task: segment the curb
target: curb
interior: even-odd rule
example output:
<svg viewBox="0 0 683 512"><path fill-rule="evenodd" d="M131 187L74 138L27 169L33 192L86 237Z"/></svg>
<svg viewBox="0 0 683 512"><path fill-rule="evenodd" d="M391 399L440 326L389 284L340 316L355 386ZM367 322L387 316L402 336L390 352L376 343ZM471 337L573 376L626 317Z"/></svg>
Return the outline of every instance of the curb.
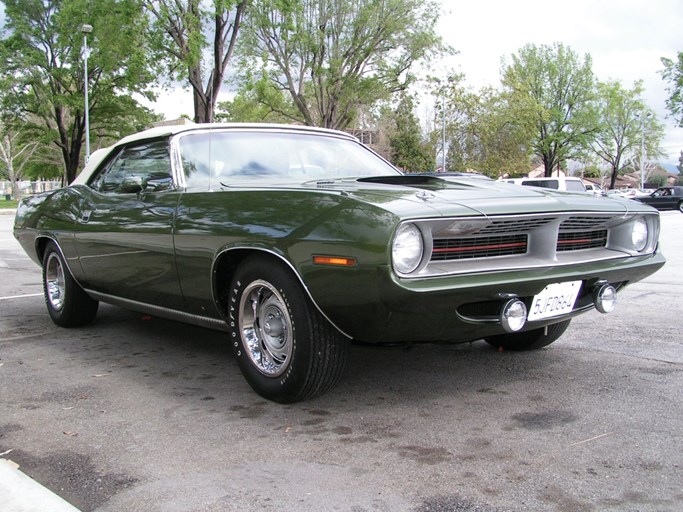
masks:
<svg viewBox="0 0 683 512"><path fill-rule="evenodd" d="M78 509L19 470L18 465L11 460L0 458L0 509L4 512L80 512Z"/></svg>

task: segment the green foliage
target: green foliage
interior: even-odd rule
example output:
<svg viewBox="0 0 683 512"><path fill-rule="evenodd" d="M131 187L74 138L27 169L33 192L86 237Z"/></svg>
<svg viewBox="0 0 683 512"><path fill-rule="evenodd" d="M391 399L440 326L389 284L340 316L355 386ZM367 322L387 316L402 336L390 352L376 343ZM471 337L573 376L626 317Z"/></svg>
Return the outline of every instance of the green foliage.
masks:
<svg viewBox="0 0 683 512"><path fill-rule="evenodd" d="M151 34L156 55L163 62L171 79L189 82L193 94L195 115L194 120L198 123L205 123L214 121L217 99L238 40L244 14L249 5L250 0L214 0L210 2L206 0L140 0L153 19Z"/></svg>
<svg viewBox="0 0 683 512"><path fill-rule="evenodd" d="M88 37L90 52L88 63L91 132L94 146L100 138L117 138L147 125L154 117L131 97L134 92L152 100L150 85L156 80L155 65L150 61L146 37L146 19L137 0L101 0L95 3L84 0L5 0L8 34L0 43L0 75L6 86L3 104L6 113L15 120L21 120L32 127L39 141L50 140L60 150L66 181L72 181L77 174L84 138L84 69L82 59L83 37L81 26L91 23L93 30Z"/></svg>
<svg viewBox="0 0 683 512"><path fill-rule="evenodd" d="M669 111L677 122L679 127L683 127L683 51L678 53L676 61L668 58L661 58L664 69L661 73L663 77L668 83L667 89L669 96L666 103Z"/></svg>
<svg viewBox="0 0 683 512"><path fill-rule="evenodd" d="M588 178L593 178L597 179L602 178L602 174L601 169L594 165L589 165L584 169L582 173L583 177Z"/></svg>
<svg viewBox="0 0 683 512"><path fill-rule="evenodd" d="M592 147L597 156L610 166L610 179L609 188L614 188L617 176L622 172L628 158L645 150L651 158L663 155L659 145L663 132L663 125L658 122L653 111L649 110L640 98L643 91L642 83L637 81L632 90L624 90L619 81L598 84L596 106L599 123L593 139Z"/></svg>
<svg viewBox="0 0 683 512"><path fill-rule="evenodd" d="M587 148L597 125L593 103L595 94L594 79L591 67L591 58L586 54L582 61L574 51L559 42L551 46L547 45L538 46L530 44L525 46L512 56L509 63L504 61L502 82L509 92L511 104L523 121L532 120L530 127L535 131L532 141L533 152L543 161L546 176L550 176L557 166L573 158L580 158Z"/></svg>
<svg viewBox="0 0 683 512"><path fill-rule="evenodd" d="M262 76L260 80L247 83L231 101L220 102L217 107L216 120L224 122L254 122L287 123L298 114L289 99L269 81L267 77Z"/></svg>
<svg viewBox="0 0 683 512"><path fill-rule="evenodd" d="M241 82L254 91L259 102L292 121L342 130L354 123L359 107L369 107L399 91L405 90L414 78L410 71L416 62L426 59L443 50L440 39L434 31L438 9L432 1L406 0L262 0L251 5L248 15L249 26L242 49L243 69L262 68L270 87L254 86L254 77L258 83L263 75L244 73ZM281 95L266 94L277 90ZM283 92L288 100L283 103Z"/></svg>
<svg viewBox="0 0 683 512"><path fill-rule="evenodd" d="M395 127L389 138L390 142L391 160L393 164L407 172L429 172L434 171L436 164L432 147L422 139L420 126L414 112L414 104L412 98L407 95L403 95L393 116Z"/></svg>
<svg viewBox="0 0 683 512"><path fill-rule="evenodd" d="M509 94L490 88L484 88L478 91L469 90L462 85L462 75L453 75L444 82L434 82L432 91L437 107L435 125L441 125L445 98L446 132L448 143L447 171L463 171L474 170L493 177L527 173L530 165L530 148L529 141L531 137L528 123L521 122L518 111L513 109L509 100ZM441 130L437 129L431 138L439 140Z"/></svg>
<svg viewBox="0 0 683 512"><path fill-rule="evenodd" d="M20 120L11 121L5 119L0 121L0 179L8 180L13 194L17 200L21 197L19 182L25 179L51 177L53 169L46 168L47 158L51 156L59 158L54 147L37 138L31 125ZM61 169L58 165L56 176L61 176Z"/></svg>
<svg viewBox="0 0 683 512"><path fill-rule="evenodd" d="M667 178L665 175L661 174L657 174L649 177L647 181L648 185L653 188L656 188L664 186L667 184Z"/></svg>

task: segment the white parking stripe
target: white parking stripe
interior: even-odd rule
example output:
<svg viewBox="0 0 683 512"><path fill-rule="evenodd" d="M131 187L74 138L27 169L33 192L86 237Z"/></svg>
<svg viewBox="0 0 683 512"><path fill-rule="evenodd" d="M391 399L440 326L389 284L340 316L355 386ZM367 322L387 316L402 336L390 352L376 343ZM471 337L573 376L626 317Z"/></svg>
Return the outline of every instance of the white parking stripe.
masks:
<svg viewBox="0 0 683 512"><path fill-rule="evenodd" d="M43 296L43 293L37 293L33 294L19 295L14 296L0 297L0 301L3 300L7 300L24 298L35 297L39 297Z"/></svg>

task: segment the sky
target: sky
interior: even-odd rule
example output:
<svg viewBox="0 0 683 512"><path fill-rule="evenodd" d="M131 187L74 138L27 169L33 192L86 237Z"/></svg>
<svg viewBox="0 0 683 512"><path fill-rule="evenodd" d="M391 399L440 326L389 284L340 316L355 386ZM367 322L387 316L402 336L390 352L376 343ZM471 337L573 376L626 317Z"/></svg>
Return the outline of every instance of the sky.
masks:
<svg viewBox="0 0 683 512"><path fill-rule="evenodd" d="M500 86L501 57L508 57L529 42L538 45L562 42L581 56L591 54L594 75L601 81L619 80L624 88L631 89L635 80L642 80L645 88L644 100L666 127L666 131L662 146L667 155L660 162L677 165L680 153L683 149L683 128L676 128L674 121L666 117L666 84L659 73L663 68L660 57L675 59L678 51L683 51L683 2L679 0L576 0L568 1L546 0L441 0L442 11L437 29L447 43L459 52L456 56L443 62L444 71L449 67L464 73L466 83L476 89L485 85ZM177 90L164 93L154 108L169 119L185 114L192 116L192 103L189 90ZM226 100L229 94L225 85L220 98Z"/></svg>
<svg viewBox="0 0 683 512"><path fill-rule="evenodd" d="M666 84L659 73L663 68L660 57L675 59L678 52L683 50L683 1L672 0L441 0L442 9L438 29L445 41L460 53L442 63L445 75L447 67L464 73L466 82L476 89L485 85L500 86L501 58L510 56L528 43L539 45L560 42L570 47L581 56L588 53L592 58L594 75L601 81L619 80L624 88L631 88L635 80L642 80L645 88L644 99L666 126L665 138L662 144L667 156L659 161L670 164L677 164L680 153L683 149L683 128L677 128L673 120L668 118L665 103L667 97ZM191 94L189 88L163 91L153 109L169 119L179 118L181 114L193 115ZM219 99L227 99L230 94L225 85ZM0 2L0 24L4 21L4 6Z"/></svg>
<svg viewBox="0 0 683 512"><path fill-rule="evenodd" d="M624 88L631 89L635 80L642 80L645 88L643 99L667 128L662 146L667 155L661 162L677 164L680 153L683 149L683 128L676 128L674 120L668 119L665 103L667 97L666 84L659 73L663 68L660 57L675 59L678 52L683 50L683 2L676 0L576 0L569 1L533 0L496 1L492 0L442 0L443 10L438 29L446 42L460 52L446 64L464 73L466 82L476 88L486 85L498 86L500 82L501 57L508 57L528 43L539 45L560 42L568 46L581 56L588 53L592 57L593 71L599 81L619 80Z"/></svg>

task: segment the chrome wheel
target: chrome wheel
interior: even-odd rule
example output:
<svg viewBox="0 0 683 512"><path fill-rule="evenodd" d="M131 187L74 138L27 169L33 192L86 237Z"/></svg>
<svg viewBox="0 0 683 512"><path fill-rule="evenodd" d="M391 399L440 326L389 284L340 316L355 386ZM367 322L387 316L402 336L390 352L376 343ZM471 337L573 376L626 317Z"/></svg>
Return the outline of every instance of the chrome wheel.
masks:
<svg viewBox="0 0 683 512"><path fill-rule="evenodd" d="M51 307L56 311L61 311L64 305L65 295L65 281L64 270L60 258L56 252L51 252L48 257L45 268L45 285L46 297Z"/></svg>
<svg viewBox="0 0 683 512"><path fill-rule="evenodd" d="M286 304L279 292L269 282L258 280L249 284L245 289L240 301L238 321L239 329L245 348L250 359L259 372L269 377L277 377L283 374L287 368L293 351L293 339L292 324Z"/></svg>

